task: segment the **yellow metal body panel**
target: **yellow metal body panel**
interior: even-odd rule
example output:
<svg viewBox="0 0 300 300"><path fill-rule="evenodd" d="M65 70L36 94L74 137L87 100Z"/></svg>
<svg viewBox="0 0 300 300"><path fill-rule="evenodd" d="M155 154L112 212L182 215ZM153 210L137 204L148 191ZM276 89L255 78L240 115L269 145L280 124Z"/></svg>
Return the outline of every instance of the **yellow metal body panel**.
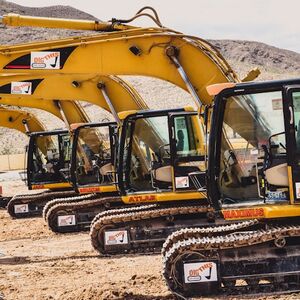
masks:
<svg viewBox="0 0 300 300"><path fill-rule="evenodd" d="M39 189L58 189L71 188L72 186L71 184L67 182L62 182L64 183L56 183L46 184L32 185L32 189L34 190Z"/></svg>
<svg viewBox="0 0 300 300"><path fill-rule="evenodd" d="M134 114L138 112L137 110L129 110L127 111L122 111L118 113L118 118L119 116L120 120L124 120L127 116Z"/></svg>
<svg viewBox="0 0 300 300"><path fill-rule="evenodd" d="M161 192L161 193L129 194L131 195L122 196L122 201L126 204L142 203L155 202L166 202L175 201L196 200L203 200L207 198L205 193L199 192Z"/></svg>

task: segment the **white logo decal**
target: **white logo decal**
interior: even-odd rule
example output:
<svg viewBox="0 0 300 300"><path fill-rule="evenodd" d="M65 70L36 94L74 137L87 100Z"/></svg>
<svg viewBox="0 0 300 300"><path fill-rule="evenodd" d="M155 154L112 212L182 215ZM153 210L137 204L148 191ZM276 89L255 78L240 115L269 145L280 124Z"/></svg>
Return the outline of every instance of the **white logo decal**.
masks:
<svg viewBox="0 0 300 300"><path fill-rule="evenodd" d="M108 245L113 245L128 244L128 234L126 230L122 230L120 231L106 231L105 234L105 244Z"/></svg>
<svg viewBox="0 0 300 300"><path fill-rule="evenodd" d="M31 52L31 56L30 67L32 69L60 69L60 52L56 51L50 52L44 51L46 52Z"/></svg>
<svg viewBox="0 0 300 300"><path fill-rule="evenodd" d="M213 281L217 281L217 268L216 263L212 262L200 262L198 263L188 263L184 264L184 277L185 283L210 282Z"/></svg>
<svg viewBox="0 0 300 300"><path fill-rule="evenodd" d="M15 94L30 95L32 94L32 83L30 82L11 82L11 94Z"/></svg>
<svg viewBox="0 0 300 300"><path fill-rule="evenodd" d="M66 215L64 216L58 216L58 226L72 226L76 225L76 220L75 215Z"/></svg>
<svg viewBox="0 0 300 300"><path fill-rule="evenodd" d="M189 178L186 176L182 176L184 177L177 177L175 178L176 184L176 188L188 188L189 186Z"/></svg>
<svg viewBox="0 0 300 300"><path fill-rule="evenodd" d="M18 205L14 205L14 211L16 214L21 213L28 213L29 211L29 209L28 204L20 204Z"/></svg>
<svg viewBox="0 0 300 300"><path fill-rule="evenodd" d="M282 99L273 99L272 102L272 109L275 110L282 110L283 108Z"/></svg>

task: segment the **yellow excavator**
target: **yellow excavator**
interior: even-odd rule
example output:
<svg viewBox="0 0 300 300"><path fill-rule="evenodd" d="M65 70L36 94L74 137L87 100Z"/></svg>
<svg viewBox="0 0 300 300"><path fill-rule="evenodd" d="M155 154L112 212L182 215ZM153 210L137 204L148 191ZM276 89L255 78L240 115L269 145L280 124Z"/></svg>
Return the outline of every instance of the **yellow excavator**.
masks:
<svg viewBox="0 0 300 300"><path fill-rule="evenodd" d="M299 253L300 229L299 221L300 209L299 159L300 91L300 79L232 84L225 83L208 87L209 93L215 96L210 129L208 160L208 170L206 176L208 201L214 217L211 224L204 222L199 228L189 228L173 233L164 244L163 255L165 280L173 293L182 298L194 296L229 294L237 295L244 294L279 293L299 291L299 282L300 257Z"/></svg>
<svg viewBox="0 0 300 300"><path fill-rule="evenodd" d="M57 144L58 140L54 141L53 137L56 133L57 137L61 135L65 136L68 135L66 132L38 130L39 135L36 135L31 132L29 134L30 139L29 146L27 149L27 184L29 189L48 189L47 191L30 195L15 195L9 202L7 207L8 211L12 217L19 217L38 214L39 207L34 205L28 207L28 202L48 201L59 196L71 196L76 194L72 191L70 183L61 175L56 174L56 176L52 175L46 176L46 163L49 167L51 162L46 160L50 160L50 151L60 157L52 158L53 162L55 159L63 164L63 152L68 151L66 147L70 148L70 144ZM26 99L22 101L22 97L18 94L18 98L10 99L7 94L2 94L0 100L1 105L11 105L27 107L38 108L48 112L58 117L62 120L76 121L83 120L81 121L88 120L85 114L81 108L76 102L66 101L61 105L59 100L51 101L44 101L40 99L34 102L26 102ZM34 164L34 157L39 153L43 156L44 162L44 167L41 161L41 168L38 170ZM21 206L24 211L21 211L17 208ZM45 176L37 175L42 172ZM68 162L66 160L64 164L65 166ZM49 150L47 154L47 146ZM61 138L58 139L62 142Z"/></svg>
<svg viewBox="0 0 300 300"><path fill-rule="evenodd" d="M209 213L204 184L205 158L200 124L196 113L187 108L179 110L154 112L129 112L118 115L124 122L121 135L118 169L119 184L122 202L131 204L156 203L137 207L130 207L102 213L95 218L91 228L92 244L98 251L105 253L124 253L140 251L158 251L167 235L173 231L194 223L196 216L201 214L205 216ZM22 74L27 69L26 74L33 74L37 76L44 74L89 74L110 74L145 75L164 79L190 92L200 111L202 104L211 103L213 98L206 91L205 87L210 84L226 81L239 81L223 57L208 43L204 40L161 28L139 29L135 28L120 32L114 32L91 37L78 38L9 47L0 48L0 63L5 72ZM48 54L62 58L54 69L44 61L45 68L35 68L34 59L39 52L51 52L54 48L56 52ZM72 216L75 221L73 208L60 206L63 217ZM102 199L101 206L120 200L115 198ZM125 238L120 241L113 238L117 230ZM176 144L181 144L182 157L177 157ZM131 145L138 142L142 151L135 151ZM151 133L152 139L147 139L146 135ZM5 56L7 52L11 53L9 58ZM194 177L189 178L189 173L193 173ZM252 72L247 79L254 77ZM55 58L51 63L55 63Z"/></svg>
<svg viewBox="0 0 300 300"><path fill-rule="evenodd" d="M115 116L117 111L121 111L126 108L130 110L135 109L145 109L147 107L138 93L127 83L116 76L101 76L91 77L90 75L76 76L68 75L55 76L51 75L42 77L34 88L31 88L30 94L23 95L12 93L12 86L26 84L32 86L38 79L33 79L28 76L5 76L0 76L0 97L5 96L11 102L21 104L28 103L35 104L40 102L47 103L48 99L57 99L59 96L65 98L60 103L68 102L77 97L82 100L95 104L107 110L111 110ZM102 195L112 196L116 194L116 188L113 178L113 174L101 176L101 173L112 173L112 169L114 154L114 149L113 145L116 141L115 122L103 122L96 124L98 128L94 131L83 135L78 138L75 130L72 135L81 145L72 152L73 156L71 164L71 181L74 185L79 193L96 192ZM80 201L89 199L91 201L98 197L94 194L90 194L82 197L74 197L67 199L64 197L49 202L39 198L29 203L27 215L30 213L36 215L41 213L43 206L48 203L44 210L46 215L48 209L53 205L57 206L61 202L65 204L69 202ZM38 139L41 143L45 137L45 134L33 134L29 149L31 153L36 152L35 146ZM54 174L49 174L38 172L34 172L36 178L54 177ZM37 165L36 160L31 155L27 165L33 167ZM103 150L100 146L106 145L106 156L104 160L99 157ZM80 124L72 127L84 127L91 128L91 123ZM57 173L68 173L67 168L61 168ZM100 211L92 209L90 219ZM62 138L51 133L51 136L63 141ZM59 85L63 91L52 88ZM103 165L98 173L99 164ZM86 155L88 154L92 149L93 155ZM25 213L17 216L25 216ZM105 165L107 170L102 169ZM83 87L78 90L79 85ZM74 184L78 181L78 186ZM13 201L10 206L13 207ZM71 160L70 156L67 161ZM110 155L107 154L111 151Z"/></svg>
<svg viewBox="0 0 300 300"><path fill-rule="evenodd" d="M28 136L32 132L39 131L37 132L45 131L45 128L41 122L32 114L28 112L23 111L19 109L12 109L1 105L0 110L0 126L3 127L16 130ZM6 196L8 197L0 197L0 207L5 208L12 197Z"/></svg>

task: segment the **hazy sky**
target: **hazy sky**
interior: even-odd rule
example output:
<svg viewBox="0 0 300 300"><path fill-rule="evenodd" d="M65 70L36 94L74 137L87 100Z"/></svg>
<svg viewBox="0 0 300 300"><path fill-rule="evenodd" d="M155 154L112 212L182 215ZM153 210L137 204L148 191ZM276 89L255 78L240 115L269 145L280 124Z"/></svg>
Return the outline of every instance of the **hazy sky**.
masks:
<svg viewBox="0 0 300 300"><path fill-rule="evenodd" d="M162 23L166 26L188 34L196 35L204 38L219 39L233 39L254 40L264 42L279 47L300 52L300 26L299 22L300 8L300 1L298 0L190 0L175 0L108 0L104 1L98 0L13 0L11 1L26 6L34 6L36 7L54 5L69 5L92 14L102 20L107 20L113 17L124 18L129 18L140 8L147 5L152 6L158 10ZM151 25L151 23L139 22L138 25Z"/></svg>

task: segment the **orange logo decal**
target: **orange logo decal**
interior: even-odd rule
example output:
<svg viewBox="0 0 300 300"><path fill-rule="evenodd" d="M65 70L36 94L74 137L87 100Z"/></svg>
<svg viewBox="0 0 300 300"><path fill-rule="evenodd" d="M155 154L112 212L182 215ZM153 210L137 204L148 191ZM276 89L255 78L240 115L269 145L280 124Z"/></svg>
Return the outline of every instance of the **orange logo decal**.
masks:
<svg viewBox="0 0 300 300"><path fill-rule="evenodd" d="M45 187L45 185L34 185L33 184L32 189L44 189Z"/></svg>
<svg viewBox="0 0 300 300"><path fill-rule="evenodd" d="M156 196L154 195L140 195L138 196L130 196L129 198L129 202L133 203L136 202L147 202L154 201L156 200Z"/></svg>
<svg viewBox="0 0 300 300"><path fill-rule="evenodd" d="M59 52L50 52L44 56L36 57L34 57L33 62L36 63L44 63L44 61L46 61L50 59L55 58L59 56Z"/></svg>
<svg viewBox="0 0 300 300"><path fill-rule="evenodd" d="M251 209L235 210L229 210L223 211L224 218L226 219L245 218L249 218L262 217L264 216L264 212L263 208L255 208Z"/></svg>
<svg viewBox="0 0 300 300"><path fill-rule="evenodd" d="M101 192L101 187L87 187L85 188L81 188L77 189L79 190L79 193L90 193L97 192Z"/></svg>
<svg viewBox="0 0 300 300"><path fill-rule="evenodd" d="M193 269L189 270L189 276L193 277L200 276L198 275L208 269L211 269L213 265L211 264L213 263L210 262L206 263L202 265L197 269Z"/></svg>
<svg viewBox="0 0 300 300"><path fill-rule="evenodd" d="M113 234L109 236L108 241L115 241L119 238L123 241L125 235L124 231L120 231L122 232L118 232L115 234Z"/></svg>

